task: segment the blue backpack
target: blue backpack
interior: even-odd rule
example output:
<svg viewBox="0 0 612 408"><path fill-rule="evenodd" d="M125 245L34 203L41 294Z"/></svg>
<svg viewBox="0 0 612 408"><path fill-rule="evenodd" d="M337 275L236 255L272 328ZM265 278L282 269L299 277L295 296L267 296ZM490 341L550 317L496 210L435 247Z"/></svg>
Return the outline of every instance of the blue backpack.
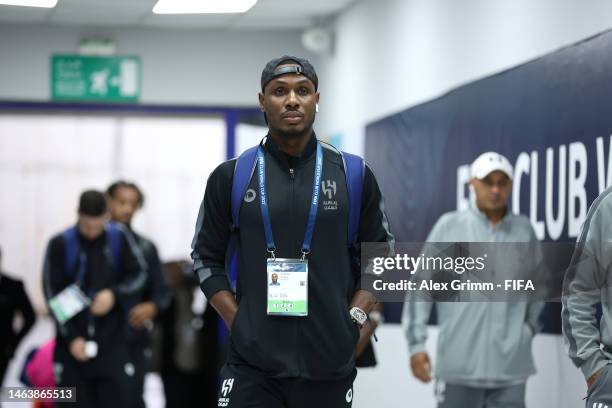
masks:
<svg viewBox="0 0 612 408"><path fill-rule="evenodd" d="M243 152L237 159L233 177L231 194L232 236L229 243L226 255L226 268L229 272L232 287L235 292L238 275L238 245L239 215L242 202L257 164L257 152L259 144ZM348 240L349 248L353 248L356 243L360 219L361 201L365 171L365 162L361 157L341 151L348 194L349 206ZM227 339L227 330L223 321L219 319L220 345Z"/></svg>
<svg viewBox="0 0 612 408"><path fill-rule="evenodd" d="M74 272L74 268L77 262L80 248L78 240L78 234L77 227L74 226L64 231L63 235L65 246L65 276L70 277ZM122 241L121 239L122 233L120 229L116 224L111 222L106 224L105 229L107 247L110 251L110 254L112 258L113 267L116 273L120 273L121 261L121 251Z"/></svg>

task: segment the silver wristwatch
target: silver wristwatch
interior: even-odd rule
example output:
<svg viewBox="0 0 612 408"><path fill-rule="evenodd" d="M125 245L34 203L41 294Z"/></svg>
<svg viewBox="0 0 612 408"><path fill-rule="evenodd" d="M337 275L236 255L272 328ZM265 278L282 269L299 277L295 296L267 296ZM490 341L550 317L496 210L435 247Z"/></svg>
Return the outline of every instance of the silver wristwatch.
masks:
<svg viewBox="0 0 612 408"><path fill-rule="evenodd" d="M349 312L350 315L354 323L356 323L360 328L364 325L367 320L367 314L361 309L357 307L352 307Z"/></svg>

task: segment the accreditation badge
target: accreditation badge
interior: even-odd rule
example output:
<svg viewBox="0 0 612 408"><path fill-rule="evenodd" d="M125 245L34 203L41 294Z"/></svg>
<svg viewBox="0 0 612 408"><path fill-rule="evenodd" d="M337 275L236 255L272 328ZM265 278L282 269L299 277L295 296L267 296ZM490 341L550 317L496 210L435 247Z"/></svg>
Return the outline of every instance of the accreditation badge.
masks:
<svg viewBox="0 0 612 408"><path fill-rule="evenodd" d="M62 325L91 304L90 300L81 290L76 284L72 284L64 289L58 294L49 300L49 307L59 323Z"/></svg>
<svg viewBox="0 0 612 408"><path fill-rule="evenodd" d="M267 314L277 316L308 316L308 261L299 259L286 259L276 258L267 260Z"/></svg>

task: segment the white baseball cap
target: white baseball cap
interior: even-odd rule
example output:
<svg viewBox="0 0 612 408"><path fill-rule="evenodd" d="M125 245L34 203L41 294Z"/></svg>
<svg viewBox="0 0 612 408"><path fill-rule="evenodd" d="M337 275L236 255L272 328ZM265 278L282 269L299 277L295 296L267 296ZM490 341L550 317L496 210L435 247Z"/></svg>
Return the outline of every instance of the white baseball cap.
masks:
<svg viewBox="0 0 612 408"><path fill-rule="evenodd" d="M511 180L513 177L513 168L508 159L504 156L495 152L487 152L482 154L477 158L474 161L471 166L471 178L483 179L489 175L492 171L501 171L507 175Z"/></svg>

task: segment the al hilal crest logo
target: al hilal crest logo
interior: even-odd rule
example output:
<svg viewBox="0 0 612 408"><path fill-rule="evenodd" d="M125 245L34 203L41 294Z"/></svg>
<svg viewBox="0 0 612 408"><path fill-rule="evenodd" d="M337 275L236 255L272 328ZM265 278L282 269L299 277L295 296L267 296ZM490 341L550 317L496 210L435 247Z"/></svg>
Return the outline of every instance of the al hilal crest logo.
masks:
<svg viewBox="0 0 612 408"><path fill-rule="evenodd" d="M219 398L218 403L218 407L227 407L229 403L229 397L227 397L231 392L233 387L234 379L235 378L229 378L224 380L222 384L221 391L222 397Z"/></svg>
<svg viewBox="0 0 612 408"><path fill-rule="evenodd" d="M337 186L336 181L332 180L326 180L321 182L321 188L323 193L326 198L327 199L322 202L324 210L338 210L338 204L336 200L334 200L337 190Z"/></svg>
<svg viewBox="0 0 612 408"><path fill-rule="evenodd" d="M336 193L336 182L332 180L324 180L326 181L322 181L322 190L329 200L332 200Z"/></svg>

